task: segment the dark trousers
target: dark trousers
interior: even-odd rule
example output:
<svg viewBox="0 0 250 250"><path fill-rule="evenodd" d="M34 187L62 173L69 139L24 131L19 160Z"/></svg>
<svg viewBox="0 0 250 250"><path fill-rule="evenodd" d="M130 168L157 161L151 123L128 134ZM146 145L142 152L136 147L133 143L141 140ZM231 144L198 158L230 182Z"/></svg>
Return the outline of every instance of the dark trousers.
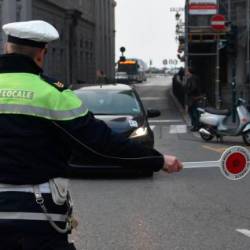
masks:
<svg viewBox="0 0 250 250"><path fill-rule="evenodd" d="M59 236L51 235L29 235L25 236L21 235L15 235L13 234L9 235L5 235L1 234L0 237L0 249L3 250L76 250L76 249L72 243L68 243L68 240L67 235L57 235Z"/></svg>
<svg viewBox="0 0 250 250"><path fill-rule="evenodd" d="M188 108L188 112L191 120L191 124L194 128L198 128L199 126L199 114L198 109L197 111L198 106L197 102L193 102Z"/></svg>

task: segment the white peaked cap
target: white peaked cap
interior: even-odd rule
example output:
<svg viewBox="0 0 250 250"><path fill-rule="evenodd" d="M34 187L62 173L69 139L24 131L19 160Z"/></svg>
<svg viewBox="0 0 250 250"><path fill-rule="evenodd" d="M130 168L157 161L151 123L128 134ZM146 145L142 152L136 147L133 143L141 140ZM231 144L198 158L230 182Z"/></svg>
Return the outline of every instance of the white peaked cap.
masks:
<svg viewBox="0 0 250 250"><path fill-rule="evenodd" d="M9 36L12 37L22 40L23 39L32 41L40 43L46 43L59 39L59 34L55 27L48 23L44 21L40 20L31 20L33 21L15 22L6 24L2 26L3 31Z"/></svg>

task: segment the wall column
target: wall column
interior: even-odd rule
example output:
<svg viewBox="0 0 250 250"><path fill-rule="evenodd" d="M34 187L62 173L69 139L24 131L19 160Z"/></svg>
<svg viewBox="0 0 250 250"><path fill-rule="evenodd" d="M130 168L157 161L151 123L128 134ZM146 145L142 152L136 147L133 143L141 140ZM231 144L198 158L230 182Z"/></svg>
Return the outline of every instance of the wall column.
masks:
<svg viewBox="0 0 250 250"><path fill-rule="evenodd" d="M69 85L73 85L77 83L77 78L78 66L79 66L77 62L78 55L77 54L77 30L79 18L80 18L82 13L80 11L76 10L68 10L67 12L67 16L69 28L68 37L68 62L68 66L69 71L68 76Z"/></svg>
<svg viewBox="0 0 250 250"><path fill-rule="evenodd" d="M2 4L2 24L8 23L11 22L15 22L16 20L16 0L4 0Z"/></svg>
<svg viewBox="0 0 250 250"><path fill-rule="evenodd" d="M22 13L21 11L22 15L20 16L22 16L22 20L25 21L31 20L32 18L32 0L22 0Z"/></svg>
<svg viewBox="0 0 250 250"><path fill-rule="evenodd" d="M1 25L3 25L7 23L14 22L16 21L16 0L3 0L1 4L1 12L2 14ZM3 48L3 44L6 42L7 38L3 31L2 34L1 49Z"/></svg>

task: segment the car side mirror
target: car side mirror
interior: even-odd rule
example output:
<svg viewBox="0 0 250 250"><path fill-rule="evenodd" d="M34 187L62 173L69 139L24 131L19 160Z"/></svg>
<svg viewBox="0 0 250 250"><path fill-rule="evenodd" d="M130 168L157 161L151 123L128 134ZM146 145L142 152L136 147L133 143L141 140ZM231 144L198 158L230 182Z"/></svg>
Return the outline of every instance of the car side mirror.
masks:
<svg viewBox="0 0 250 250"><path fill-rule="evenodd" d="M148 109L147 112L147 116L148 118L152 118L157 117L161 115L161 112L159 110L155 109Z"/></svg>

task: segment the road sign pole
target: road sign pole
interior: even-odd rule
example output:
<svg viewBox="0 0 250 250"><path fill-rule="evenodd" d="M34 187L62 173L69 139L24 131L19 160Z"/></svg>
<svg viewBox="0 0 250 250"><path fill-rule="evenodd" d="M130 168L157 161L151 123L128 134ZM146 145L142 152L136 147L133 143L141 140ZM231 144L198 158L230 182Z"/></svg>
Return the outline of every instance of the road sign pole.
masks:
<svg viewBox="0 0 250 250"><path fill-rule="evenodd" d="M220 87L220 40L218 35L217 34L216 45L216 79L215 88L216 102L216 106L219 110L221 108L221 104Z"/></svg>
<svg viewBox="0 0 250 250"><path fill-rule="evenodd" d="M236 121L236 109L237 105L236 100L236 66L235 62L236 58L234 57L233 56L232 69L232 122L235 123Z"/></svg>
<svg viewBox="0 0 250 250"><path fill-rule="evenodd" d="M216 106L217 108L221 108L221 95L220 90L221 92L220 85L220 37L219 32L216 36L216 66L215 93L215 100ZM211 25L212 29L218 32L224 31L225 29L225 16L223 15L218 14L211 17Z"/></svg>
<svg viewBox="0 0 250 250"><path fill-rule="evenodd" d="M149 70L150 74L149 76L151 79L152 75L152 63L153 65L152 60L151 58L149 63L150 67Z"/></svg>

